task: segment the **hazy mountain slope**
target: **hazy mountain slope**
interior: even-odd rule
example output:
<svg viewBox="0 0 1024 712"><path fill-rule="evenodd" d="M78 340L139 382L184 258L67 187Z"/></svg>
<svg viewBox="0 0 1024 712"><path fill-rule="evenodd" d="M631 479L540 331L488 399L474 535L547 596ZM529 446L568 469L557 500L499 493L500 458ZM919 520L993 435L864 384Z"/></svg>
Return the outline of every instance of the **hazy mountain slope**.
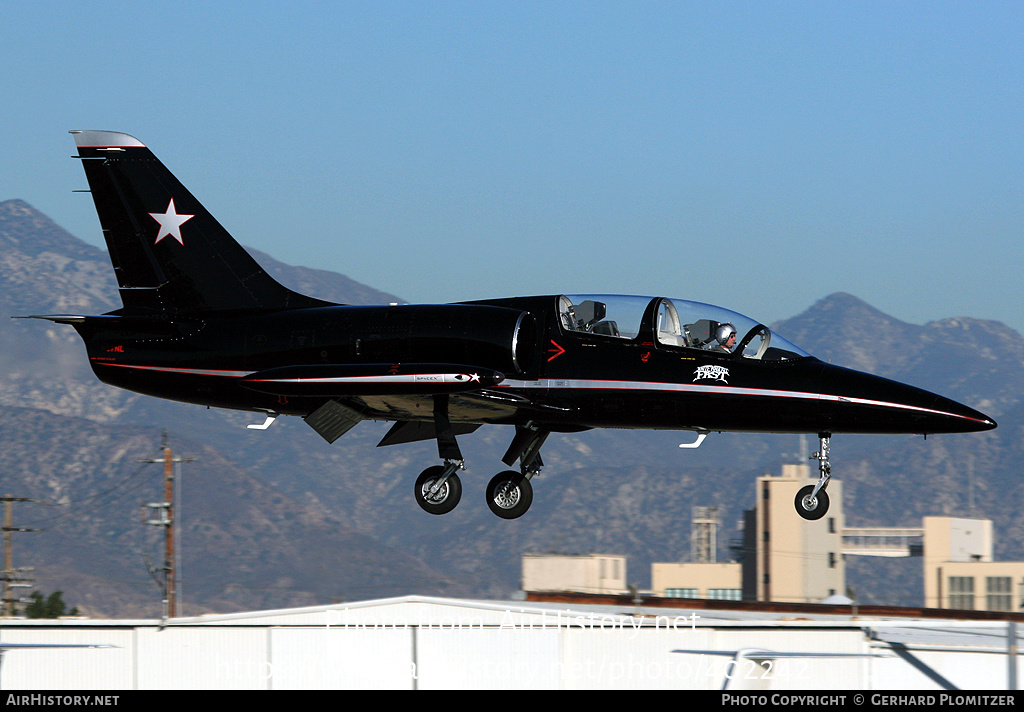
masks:
<svg viewBox="0 0 1024 712"><path fill-rule="evenodd" d="M198 461L185 467L183 519L185 604L222 610L412 593L464 592L483 596L507 596L517 588L523 551L609 552L629 555L629 580L648 586L650 562L687 558L691 507L716 504L723 520L720 553L724 556L742 512L753 504L755 477L797 457L798 437L713 434L697 452L677 449L689 433L598 431L550 437L544 448L545 471L535 481L535 505L521 521L499 521L486 508L482 493L512 435L511 429L492 425L459 439L469 463L462 505L445 517L431 517L412 502L413 479L424 467L437 463L436 444L422 443L377 449L386 424L364 422L330 446L298 419L282 419L265 433L245 429L254 416L159 401L105 387L92 377L73 329L35 320L0 320L0 398L6 407L0 441L9 455L11 494L71 503L47 533L18 537L16 565L36 565L45 576L44 588L81 592L82 601L66 595L68 602L113 616L155 601L155 586L146 580L140 552L152 549L153 530L138 524L137 504L157 495L131 489L134 460L157 456L161 429L168 429L175 452ZM969 514L972 499L977 513L994 518L999 556L1024 560L1024 515L1019 513L1024 338L1000 324L965 317L919 325L901 323L849 295L835 294L776 326L779 331L823 359L914 383L978 407L998 418L1000 429L979 435L921 437L837 436L832 443L833 474L844 483L848 524L917 525L924 514ZM17 200L0 205L0 314L109 310L118 304L104 253L78 241ZM274 267L271 259L257 258L287 286L342 303L400 301L367 288L349 290L346 277L297 267ZM864 601L919 603L920 585L895 566L851 565L851 581Z"/></svg>

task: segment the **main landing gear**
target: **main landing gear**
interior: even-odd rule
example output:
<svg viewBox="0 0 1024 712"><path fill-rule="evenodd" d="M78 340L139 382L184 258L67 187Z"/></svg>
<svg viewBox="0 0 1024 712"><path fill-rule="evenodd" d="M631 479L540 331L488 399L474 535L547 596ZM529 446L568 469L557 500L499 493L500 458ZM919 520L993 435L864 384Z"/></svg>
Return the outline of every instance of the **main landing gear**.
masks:
<svg viewBox="0 0 1024 712"><path fill-rule="evenodd" d="M485 494L488 507L497 516L504 519L515 519L526 513L532 503L533 493L529 475L512 470L508 470L495 475L488 483Z"/></svg>
<svg viewBox="0 0 1024 712"><path fill-rule="evenodd" d="M540 470L542 463L539 451L550 432L531 424L516 427L516 435L502 459L507 465L512 465L518 458L521 471L507 470L499 473L490 480L485 491L487 505L494 514L504 519L516 519L527 512L533 501L533 491L530 481ZM417 504L426 512L436 515L446 514L454 509L461 499L462 487L457 471L467 469L447 415L447 396L437 396L434 405L434 416L439 452L445 464L428 468L420 474L415 483L414 494Z"/></svg>
<svg viewBox="0 0 1024 712"><path fill-rule="evenodd" d="M460 479L456 473L457 469L466 469L462 460L454 461L446 460L445 465L429 467L420 474L416 481L414 492L417 504L426 512L437 515L445 514L453 510L461 500L462 488Z"/></svg>
<svg viewBox="0 0 1024 712"><path fill-rule="evenodd" d="M819 451L812 455L810 459L817 459L819 464L819 479L817 483L803 487L798 492L795 498L795 506L798 514L805 519L814 521L822 518L829 509L829 499L826 491L826 487L831 478L831 466L829 460L829 453L830 433L819 433L820 446Z"/></svg>
<svg viewBox="0 0 1024 712"><path fill-rule="evenodd" d="M539 453L540 449L550 432L529 423L524 426L516 426L516 435L502 459L505 464L511 465L518 459L520 463L520 471L508 470L500 473L491 479L487 486L485 493L487 504L492 513L504 519L515 519L526 513L532 503L533 493L530 480L539 473L543 463Z"/></svg>
<svg viewBox="0 0 1024 712"><path fill-rule="evenodd" d="M445 514L453 510L459 503L462 493L462 485L456 470L465 469L464 462L447 460L444 465L429 467L420 474L415 483L414 494L417 504L426 512L437 515ZM494 476L487 485L485 492L487 505L494 514L504 519L516 519L526 513L533 501L533 490L529 480L539 472L539 464L521 472L510 470L501 472Z"/></svg>

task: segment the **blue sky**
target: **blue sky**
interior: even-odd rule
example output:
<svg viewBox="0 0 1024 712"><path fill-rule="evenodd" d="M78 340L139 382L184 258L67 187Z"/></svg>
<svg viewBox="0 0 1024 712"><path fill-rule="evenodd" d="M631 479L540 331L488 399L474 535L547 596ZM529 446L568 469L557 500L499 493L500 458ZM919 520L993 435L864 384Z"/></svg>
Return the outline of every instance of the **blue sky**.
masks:
<svg viewBox="0 0 1024 712"><path fill-rule="evenodd" d="M99 227L85 185L68 129L124 130L147 143L238 239L285 262L330 269L417 303L561 292L655 294L718 303L767 322L795 315L835 290L850 292L893 316L914 323L961 315L1000 320L1024 332L1024 3L1016 2L395 2L42 2L8 4L0 22L0 124L8 138L0 165L0 200L22 198L89 243L101 245Z"/></svg>

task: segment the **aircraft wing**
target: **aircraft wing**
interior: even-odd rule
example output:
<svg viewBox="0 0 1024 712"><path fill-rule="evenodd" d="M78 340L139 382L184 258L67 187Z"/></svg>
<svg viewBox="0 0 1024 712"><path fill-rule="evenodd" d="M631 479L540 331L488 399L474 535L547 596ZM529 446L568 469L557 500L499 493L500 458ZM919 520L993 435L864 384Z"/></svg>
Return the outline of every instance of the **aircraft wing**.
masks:
<svg viewBox="0 0 1024 712"><path fill-rule="evenodd" d="M726 666L722 690L729 690L735 682L743 689L752 682L755 683L771 679L772 669L772 661L783 659L849 659L894 657L886 652L853 653L802 651L777 651L753 648L743 648L734 650L690 649L675 649L670 652L675 653L731 657L732 665ZM747 660L757 666L757 671L742 670L737 667L741 660Z"/></svg>
<svg viewBox="0 0 1024 712"><path fill-rule="evenodd" d="M693 649L677 649L670 652L677 653L707 655L733 657L737 659L744 658L756 660L806 658L840 659L845 658L862 658L895 657L887 652L857 653L823 652L799 651L778 651L748 648L735 650Z"/></svg>
<svg viewBox="0 0 1024 712"><path fill-rule="evenodd" d="M74 648L89 648L93 649L106 648L116 648L120 646L109 644L60 644L38 643L8 643L0 642L0 651L24 649L51 649Z"/></svg>

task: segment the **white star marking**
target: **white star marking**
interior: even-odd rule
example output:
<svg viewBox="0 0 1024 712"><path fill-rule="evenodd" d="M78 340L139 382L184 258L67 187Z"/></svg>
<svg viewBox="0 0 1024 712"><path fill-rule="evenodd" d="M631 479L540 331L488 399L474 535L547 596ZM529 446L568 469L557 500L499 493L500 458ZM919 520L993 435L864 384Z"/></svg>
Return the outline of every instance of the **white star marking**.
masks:
<svg viewBox="0 0 1024 712"><path fill-rule="evenodd" d="M195 216L193 215L176 214L176 211L173 198L171 198L166 212L162 214L158 213L149 213L161 226L154 244L158 243L165 237L170 236L175 238L179 243L183 245L183 241L180 229L183 224Z"/></svg>

